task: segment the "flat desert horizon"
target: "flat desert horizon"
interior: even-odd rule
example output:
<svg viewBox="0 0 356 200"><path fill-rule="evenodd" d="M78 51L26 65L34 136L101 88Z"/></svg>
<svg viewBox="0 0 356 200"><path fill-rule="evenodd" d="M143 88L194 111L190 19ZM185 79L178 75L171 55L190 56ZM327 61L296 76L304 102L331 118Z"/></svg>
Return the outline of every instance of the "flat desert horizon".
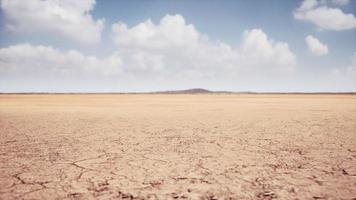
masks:
<svg viewBox="0 0 356 200"><path fill-rule="evenodd" d="M0 199L356 199L356 95L230 94L143 94L97 95L93 94L73 95L0 95Z"/></svg>
<svg viewBox="0 0 356 200"><path fill-rule="evenodd" d="M0 200L109 200L273 200L356 200L356 0L187 0L0 0Z"/></svg>

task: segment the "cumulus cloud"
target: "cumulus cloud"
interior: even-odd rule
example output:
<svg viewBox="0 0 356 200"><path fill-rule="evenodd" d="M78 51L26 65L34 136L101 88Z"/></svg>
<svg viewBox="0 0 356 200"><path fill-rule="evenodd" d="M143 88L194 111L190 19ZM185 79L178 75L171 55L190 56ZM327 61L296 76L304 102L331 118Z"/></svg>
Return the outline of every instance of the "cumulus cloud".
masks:
<svg viewBox="0 0 356 200"><path fill-rule="evenodd" d="M0 79L9 80L15 77L31 78L32 81L43 80L43 77L50 77L54 80L67 80L70 76L74 80L77 76L88 80L105 78L113 83L123 80L123 85L134 80L141 83L148 79L147 83L152 83L156 80L164 80L163 83L185 84L189 85L188 82L197 83L201 80L205 80L209 83L213 80L232 80L243 77L253 77L258 80L261 75L266 76L270 74L280 75L291 74L296 67L296 57L289 47L287 43L275 41L269 38L263 30L259 29L246 30L243 34L241 44L236 47L232 47L220 41L213 40L198 31L192 24L188 24L181 15L167 15L156 24L149 20L145 21L129 28L125 23L119 22L112 25L112 38L117 47L113 53L104 57L89 56L75 50L62 50L48 46L36 46L29 44L19 44L0 49Z"/></svg>
<svg viewBox="0 0 356 200"><path fill-rule="evenodd" d="M271 71L291 69L296 66L296 60L295 56L290 50L287 43L281 42L274 42L260 29L249 30L245 31L241 47L234 48L220 41L214 41L198 31L192 24L187 24L181 15L167 15L162 18L158 24L154 24L151 20L147 20L132 27L128 27L125 23L119 22L112 25L112 34L113 40L124 56L124 60L131 55L150 55L150 57L156 57L159 62L160 69L178 72L182 72L189 71L190 73L195 70L209 75L226 70L234 70L236 71L260 68ZM140 62L137 66L145 66L145 60L140 58Z"/></svg>
<svg viewBox="0 0 356 200"><path fill-rule="evenodd" d="M269 39L267 35L260 29L251 29L253 30L248 30L244 32L244 36L241 47L241 54L243 58L244 62L250 65L252 64L256 66L265 67L271 67L272 66L277 67L282 70L289 70L294 68L296 64L296 56L291 52L287 43L283 42L274 42L273 40Z"/></svg>
<svg viewBox="0 0 356 200"><path fill-rule="evenodd" d="M319 41L318 39L310 35L308 35L305 39L306 43L308 47L309 51L315 55L321 56L319 55L324 55L328 54L328 46Z"/></svg>
<svg viewBox="0 0 356 200"><path fill-rule="evenodd" d="M101 35L104 25L104 19L94 20L90 14L90 12L95 6L95 0L60 0L62 1L54 0L33 0L29 1L17 0L0 0L1 8L4 14L6 26L9 30L17 32L49 32L58 34L62 36L79 42L92 44L93 43L98 43L101 39Z"/></svg>
<svg viewBox="0 0 356 200"><path fill-rule="evenodd" d="M113 37L114 40L117 45L123 47L129 46L132 47L156 49L184 47L189 45L191 46L197 43L202 35L198 32L192 24L186 24L185 19L180 15L168 15L163 17L158 25L153 24L151 20L147 20L131 28L128 28L127 25L121 22L112 25Z"/></svg>
<svg viewBox="0 0 356 200"><path fill-rule="evenodd" d="M101 60L94 56L87 56L75 50L62 51L50 46L33 46L29 44L19 44L0 49L0 77L7 77L26 76L30 77L47 76L63 77L66 76L74 76L86 74L89 75L113 75L121 72L122 59L116 54L114 54Z"/></svg>
<svg viewBox="0 0 356 200"><path fill-rule="evenodd" d="M316 25L321 29L338 31L347 30L351 29L356 28L356 19L354 15L350 13L345 13L339 8L333 8L329 7L321 1L313 0L304 0L300 6L300 7L296 9L293 13L295 19L301 20L305 21L310 22ZM340 1L336 1L339 5L347 3L347 1Z"/></svg>
<svg viewBox="0 0 356 200"><path fill-rule="evenodd" d="M233 64L236 59L236 54L233 49L224 43L211 41L205 36L196 30L192 24L187 24L181 15L167 15L161 19L160 23L157 25L148 20L138 24L130 28L125 24L121 22L112 25L112 30L113 40L121 51L125 60L142 55L147 55L144 57L156 57L156 61L159 62L159 68L163 71L176 73L194 70L198 70L201 73L209 73L213 70L226 67ZM135 59L136 62L130 62L130 68L135 68L138 66L147 66L151 68L154 66L146 63L147 59Z"/></svg>

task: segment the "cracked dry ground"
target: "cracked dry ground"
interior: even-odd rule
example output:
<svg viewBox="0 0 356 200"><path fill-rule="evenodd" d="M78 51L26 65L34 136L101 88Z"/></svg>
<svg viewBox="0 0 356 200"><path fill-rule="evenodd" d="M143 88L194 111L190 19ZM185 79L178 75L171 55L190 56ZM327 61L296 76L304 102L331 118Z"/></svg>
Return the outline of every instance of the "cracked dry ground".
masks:
<svg viewBox="0 0 356 200"><path fill-rule="evenodd" d="M356 199L356 95L232 95L209 95L0 95L0 199L275 199Z"/></svg>

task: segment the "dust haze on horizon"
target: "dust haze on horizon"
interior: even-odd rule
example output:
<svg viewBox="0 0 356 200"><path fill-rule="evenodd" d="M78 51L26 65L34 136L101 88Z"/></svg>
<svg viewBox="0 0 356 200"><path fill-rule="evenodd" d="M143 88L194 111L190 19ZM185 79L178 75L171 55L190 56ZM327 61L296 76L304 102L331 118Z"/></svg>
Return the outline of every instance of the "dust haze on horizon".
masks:
<svg viewBox="0 0 356 200"><path fill-rule="evenodd" d="M0 92L147 92L201 88L216 91L287 92L356 92L356 1L351 0L257 1L180 1L176 0L168 1L159 0L149 1L113 1L91 0L72 1L38 0L25 1L17 0L0 0Z"/></svg>

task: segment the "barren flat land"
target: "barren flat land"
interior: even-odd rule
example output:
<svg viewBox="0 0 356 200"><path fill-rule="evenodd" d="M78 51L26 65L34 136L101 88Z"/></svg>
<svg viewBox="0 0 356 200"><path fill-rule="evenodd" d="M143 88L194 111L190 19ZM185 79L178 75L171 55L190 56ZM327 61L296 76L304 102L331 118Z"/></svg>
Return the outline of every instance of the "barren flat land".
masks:
<svg viewBox="0 0 356 200"><path fill-rule="evenodd" d="M335 95L209 94L144 94L88 95L0 95L0 199L217 199L356 199L356 95Z"/></svg>

